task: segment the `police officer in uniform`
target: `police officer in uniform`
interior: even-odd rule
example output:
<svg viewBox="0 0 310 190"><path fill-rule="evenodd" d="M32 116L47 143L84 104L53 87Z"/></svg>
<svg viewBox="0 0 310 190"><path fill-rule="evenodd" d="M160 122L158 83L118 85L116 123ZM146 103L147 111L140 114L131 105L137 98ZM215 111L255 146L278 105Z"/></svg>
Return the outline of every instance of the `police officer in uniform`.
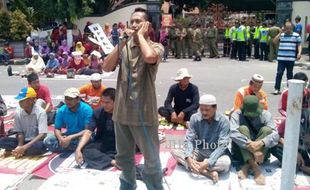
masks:
<svg viewBox="0 0 310 190"><path fill-rule="evenodd" d="M265 21L262 25L262 29L261 27L259 35L260 49L260 61L267 60L268 58L268 43L267 45L268 39L268 33L269 27L268 29L267 24Z"/></svg>
<svg viewBox="0 0 310 190"><path fill-rule="evenodd" d="M237 21L236 20L234 27L233 25L230 29L230 36L232 47L231 55L231 59L237 59L237 54L238 50L237 47L237 43L236 39L237 35L236 36L237 29L240 25L241 24Z"/></svg>
<svg viewBox="0 0 310 190"><path fill-rule="evenodd" d="M259 21L257 21L256 24L254 35L254 57L255 59L259 59L260 58L259 49L259 35L261 27L262 27Z"/></svg>
<svg viewBox="0 0 310 190"><path fill-rule="evenodd" d="M169 30L168 34L169 40L169 44L172 54L172 55L176 57L176 41L177 37L176 36L175 25L172 25Z"/></svg>
<svg viewBox="0 0 310 190"><path fill-rule="evenodd" d="M240 22L243 23L237 28L236 37L237 47L238 51L238 55L239 61L246 61L246 48L247 34L246 29L245 25L244 27L245 21Z"/></svg>
<svg viewBox="0 0 310 190"><path fill-rule="evenodd" d="M210 57L208 58L219 58L217 47L217 41L218 31L216 27L214 25L213 21L210 21L209 25L209 29L208 27L206 34L208 46L209 47Z"/></svg>
<svg viewBox="0 0 310 190"><path fill-rule="evenodd" d="M231 40L230 37L230 24L228 23L226 23L224 33L224 44L223 53L223 57L229 57L230 53Z"/></svg>
<svg viewBox="0 0 310 190"><path fill-rule="evenodd" d="M277 25L276 27L275 22L273 22L271 23L272 27L269 30L268 34L269 40L269 50L268 61L271 62L275 59L276 59L277 55L278 48L279 46L279 42L274 43L274 41L273 41L276 36L281 32L281 30Z"/></svg>
<svg viewBox="0 0 310 190"><path fill-rule="evenodd" d="M252 54L252 49L254 38L255 28L253 23L252 22L248 25L250 26L245 27L247 28L247 42L246 51L248 58L251 58Z"/></svg>
<svg viewBox="0 0 310 190"><path fill-rule="evenodd" d="M193 46L194 54L195 56L194 61L201 61L201 52L203 48L203 35L200 27L202 26L200 24L196 24L194 31L193 38Z"/></svg>
<svg viewBox="0 0 310 190"><path fill-rule="evenodd" d="M185 28L180 25L178 25L176 29L176 34L177 38L176 43L176 47L177 59L180 59L181 58L181 54L182 52L182 57L185 58L186 58L185 53L186 55L185 48L186 50L185 45L185 38L187 34L186 29L187 28Z"/></svg>
<svg viewBox="0 0 310 190"><path fill-rule="evenodd" d="M188 29L187 27L186 43L186 47L188 55L188 58L191 59L192 59L193 53L193 37L194 31L191 24L190 23Z"/></svg>

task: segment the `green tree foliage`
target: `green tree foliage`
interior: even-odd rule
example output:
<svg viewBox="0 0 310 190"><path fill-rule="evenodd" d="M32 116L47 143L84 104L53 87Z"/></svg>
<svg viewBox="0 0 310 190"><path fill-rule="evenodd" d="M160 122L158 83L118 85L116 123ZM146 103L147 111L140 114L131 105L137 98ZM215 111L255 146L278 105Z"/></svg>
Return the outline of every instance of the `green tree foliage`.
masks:
<svg viewBox="0 0 310 190"><path fill-rule="evenodd" d="M0 11L0 39L8 39L10 36L10 17L9 13L4 11Z"/></svg>
<svg viewBox="0 0 310 190"><path fill-rule="evenodd" d="M32 30L33 29L31 24L26 20L26 15L24 14L19 10L16 10L10 14L10 39L15 40L24 40L29 35Z"/></svg>
<svg viewBox="0 0 310 190"><path fill-rule="evenodd" d="M208 5L211 0L175 0L170 2L174 2L176 6L176 14L181 14L183 9L184 7L186 11L188 11L196 7L197 7L201 10L205 10L208 6Z"/></svg>
<svg viewBox="0 0 310 190"><path fill-rule="evenodd" d="M54 3L54 9L53 11L57 13L59 17L57 18L62 20L67 19L72 22L73 22L79 18L89 15L92 13L93 13L92 4L96 3L95 2L94 0L59 0L55 1L51 1Z"/></svg>
<svg viewBox="0 0 310 190"><path fill-rule="evenodd" d="M95 4L95 0L14 0L12 2L11 11L19 10L23 12L26 16L29 22L33 23L34 27L44 27L55 20L64 21L66 20L72 22L82 17L89 15L93 12L93 7Z"/></svg>
<svg viewBox="0 0 310 190"><path fill-rule="evenodd" d="M94 11L94 14L102 15L103 14L110 11L111 10L113 1L109 0L96 0L94 4L92 4L92 7Z"/></svg>

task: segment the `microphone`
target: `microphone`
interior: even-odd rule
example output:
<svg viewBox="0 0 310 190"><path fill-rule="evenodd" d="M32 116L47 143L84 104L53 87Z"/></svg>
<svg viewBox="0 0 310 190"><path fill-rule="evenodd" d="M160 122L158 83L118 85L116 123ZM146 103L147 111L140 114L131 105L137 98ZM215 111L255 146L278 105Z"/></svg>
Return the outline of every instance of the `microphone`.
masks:
<svg viewBox="0 0 310 190"><path fill-rule="evenodd" d="M129 39L129 35L128 37L127 33L124 32L122 37L121 35L119 38L121 40L128 40Z"/></svg>

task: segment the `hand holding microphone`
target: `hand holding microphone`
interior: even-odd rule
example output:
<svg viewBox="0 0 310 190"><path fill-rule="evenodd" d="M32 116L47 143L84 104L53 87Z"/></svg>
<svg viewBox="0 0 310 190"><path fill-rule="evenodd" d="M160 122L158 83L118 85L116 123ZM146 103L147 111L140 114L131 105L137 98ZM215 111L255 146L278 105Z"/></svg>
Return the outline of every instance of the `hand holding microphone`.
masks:
<svg viewBox="0 0 310 190"><path fill-rule="evenodd" d="M134 32L134 30L130 29L125 29L120 37L120 40L124 40L128 41L129 38L132 37L132 36Z"/></svg>

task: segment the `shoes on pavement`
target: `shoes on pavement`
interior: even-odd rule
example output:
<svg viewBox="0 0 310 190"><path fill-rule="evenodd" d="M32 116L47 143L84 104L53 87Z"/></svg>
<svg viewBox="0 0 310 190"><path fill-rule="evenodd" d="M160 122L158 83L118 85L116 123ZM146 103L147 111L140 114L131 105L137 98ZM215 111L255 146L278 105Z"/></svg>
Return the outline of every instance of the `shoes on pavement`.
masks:
<svg viewBox="0 0 310 190"><path fill-rule="evenodd" d="M281 94L280 90L276 89L273 93L274 95L278 95Z"/></svg>

